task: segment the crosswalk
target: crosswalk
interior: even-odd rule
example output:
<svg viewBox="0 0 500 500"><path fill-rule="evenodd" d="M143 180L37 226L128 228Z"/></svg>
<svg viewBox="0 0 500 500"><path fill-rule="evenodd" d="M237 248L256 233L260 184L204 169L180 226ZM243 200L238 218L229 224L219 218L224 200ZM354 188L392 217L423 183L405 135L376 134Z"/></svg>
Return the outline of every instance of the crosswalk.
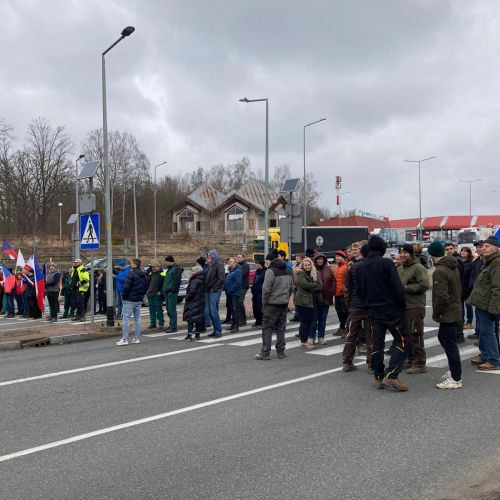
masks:
<svg viewBox="0 0 500 500"><path fill-rule="evenodd" d="M234 334L223 332L223 336L219 338L208 337L204 335L195 343L208 344L220 344L238 348L257 347L261 345L261 329L248 326L240 328L239 332ZM447 359L437 337L438 325L424 327L424 343L427 354L427 367L442 368L447 367ZM329 320L326 327L326 339L328 344L324 346L317 345L314 349L305 351L305 354L313 356L330 356L341 355L344 347L344 338L330 334L339 328L339 324ZM296 339L299 327L299 323L288 323L285 338L287 351L300 348L300 340ZM171 333L160 332L142 335L150 338L165 337L169 341L184 341L187 330L179 331ZM478 348L469 344L458 347L462 361L470 358L479 353ZM393 337L388 333L385 338L386 347L389 347ZM365 356L356 356L357 360L364 360Z"/></svg>

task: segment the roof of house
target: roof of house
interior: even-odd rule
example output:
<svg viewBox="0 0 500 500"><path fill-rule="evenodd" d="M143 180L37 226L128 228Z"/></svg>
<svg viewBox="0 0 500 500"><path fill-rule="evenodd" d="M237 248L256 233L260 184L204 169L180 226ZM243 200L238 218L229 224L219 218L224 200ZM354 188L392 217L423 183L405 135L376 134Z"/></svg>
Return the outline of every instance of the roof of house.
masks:
<svg viewBox="0 0 500 500"><path fill-rule="evenodd" d="M188 201L190 201L194 203L198 206L208 211L212 211L216 209L225 199L225 195L212 187L208 185L202 185L187 197Z"/></svg>

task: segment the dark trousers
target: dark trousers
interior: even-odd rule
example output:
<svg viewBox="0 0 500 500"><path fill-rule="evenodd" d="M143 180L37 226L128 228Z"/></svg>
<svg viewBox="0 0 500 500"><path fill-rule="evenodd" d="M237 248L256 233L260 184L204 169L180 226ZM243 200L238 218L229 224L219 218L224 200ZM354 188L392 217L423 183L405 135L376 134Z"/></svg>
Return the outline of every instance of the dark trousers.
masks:
<svg viewBox="0 0 500 500"><path fill-rule="evenodd" d="M227 302L231 304L231 308L232 316L231 326L234 328L238 328L240 324L240 296L236 295L231 295L227 296Z"/></svg>
<svg viewBox="0 0 500 500"><path fill-rule="evenodd" d="M64 317L73 316L76 308L74 300L75 299L74 294L72 291L65 291L64 294Z"/></svg>
<svg viewBox="0 0 500 500"><path fill-rule="evenodd" d="M460 381L462 373L460 356L457 341L457 334L456 323L440 323L438 334L438 339L446 354L448 361L448 363L452 378L456 381Z"/></svg>
<svg viewBox="0 0 500 500"><path fill-rule="evenodd" d="M335 307L338 317L341 329L345 329L346 328L346 324L348 317L348 311L346 305L344 296L336 296L335 299Z"/></svg>
<svg viewBox="0 0 500 500"><path fill-rule="evenodd" d="M312 307L296 306L296 310L297 310L300 321L299 331L300 339L302 343L307 343L312 326L315 325L317 320L317 307Z"/></svg>
<svg viewBox="0 0 500 500"><path fill-rule="evenodd" d="M358 344L360 337L364 337L367 351L366 356L367 364L371 366L372 343L370 321L368 318L368 310L356 308L351 308L349 312L349 329L345 341L343 352L343 364L352 364L354 359L357 344Z"/></svg>
<svg viewBox="0 0 500 500"><path fill-rule="evenodd" d="M372 367L376 378L380 379L385 376L392 379L396 379L404 366L408 351L408 339L409 337L407 324L404 316L400 318L388 316L388 319L371 319L373 345L372 360ZM388 329L394 339L390 350L391 354L388 369L385 371L384 358L385 336Z"/></svg>
<svg viewBox="0 0 500 500"><path fill-rule="evenodd" d="M20 295L16 295L16 299L18 312L18 315L26 315L28 314L27 303L26 298L24 294Z"/></svg>
<svg viewBox="0 0 500 500"><path fill-rule="evenodd" d="M50 314L50 318L56 318L57 320L57 316L59 311L59 301L58 303L59 292L55 291L54 292L50 291L52 292L47 292L47 297L49 305Z"/></svg>
<svg viewBox="0 0 500 500"><path fill-rule="evenodd" d="M256 324L258 325L262 325L263 316L262 303L262 296L263 295L259 294L257 295L253 295L252 298L252 305L253 315L255 319Z"/></svg>
<svg viewBox="0 0 500 500"><path fill-rule="evenodd" d="M98 313L106 314L106 292L104 291L99 290L97 294L98 308Z"/></svg>
<svg viewBox="0 0 500 500"><path fill-rule="evenodd" d="M241 294L239 298L239 305L238 303L239 311L239 320L240 324L246 322L246 312L244 302L246 294L248 290L248 287L241 289Z"/></svg>
<svg viewBox="0 0 500 500"><path fill-rule="evenodd" d="M266 304L268 305L263 306L263 320L262 339L263 343L261 353L265 355L269 355L272 345L272 336L274 332L277 338L275 347L277 352L281 353L285 351L285 344L286 317L289 304L277 305Z"/></svg>
<svg viewBox="0 0 500 500"><path fill-rule="evenodd" d="M412 308L406 310L406 315L410 336L409 340L408 361L409 365L417 367L424 367L426 363L426 353L424 347L424 326L425 308Z"/></svg>
<svg viewBox="0 0 500 500"><path fill-rule="evenodd" d="M232 323L233 310L231 300L230 300L228 295L226 293L226 318L224 319L224 323Z"/></svg>
<svg viewBox="0 0 500 500"><path fill-rule="evenodd" d="M36 295L32 295L28 296L28 308L30 317L35 318L39 318L43 315L42 314L38 306Z"/></svg>
<svg viewBox="0 0 500 500"><path fill-rule="evenodd" d="M86 293L84 292L79 292L78 290L74 290L73 293L74 301L76 312L76 316L82 317L85 316L86 304Z"/></svg>

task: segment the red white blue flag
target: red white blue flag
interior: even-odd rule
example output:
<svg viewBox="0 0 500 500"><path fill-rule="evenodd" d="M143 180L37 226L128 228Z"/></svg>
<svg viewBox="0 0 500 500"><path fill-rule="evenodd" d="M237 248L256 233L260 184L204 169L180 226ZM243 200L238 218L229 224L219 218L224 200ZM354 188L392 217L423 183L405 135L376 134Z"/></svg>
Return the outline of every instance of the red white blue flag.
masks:
<svg viewBox="0 0 500 500"><path fill-rule="evenodd" d="M35 284L35 288L38 306L42 314L44 313L44 302L45 282L44 277L40 268L37 263L35 255L33 255L32 258L33 267Z"/></svg>
<svg viewBox="0 0 500 500"><path fill-rule="evenodd" d="M14 276L6 266L2 263L2 268L4 285L4 289L7 294L11 294L15 287L15 278Z"/></svg>
<svg viewBox="0 0 500 500"><path fill-rule="evenodd" d="M17 258L17 253L10 245L6 239L4 239L3 242L2 248L2 252L8 255L11 260L16 260Z"/></svg>

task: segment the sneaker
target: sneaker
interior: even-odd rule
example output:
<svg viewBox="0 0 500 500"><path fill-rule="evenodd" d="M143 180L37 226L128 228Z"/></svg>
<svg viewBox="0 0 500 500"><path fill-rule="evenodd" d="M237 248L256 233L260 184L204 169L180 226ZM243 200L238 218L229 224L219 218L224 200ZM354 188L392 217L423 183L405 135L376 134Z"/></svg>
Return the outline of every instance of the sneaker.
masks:
<svg viewBox="0 0 500 500"><path fill-rule="evenodd" d="M451 371L448 370L448 371L443 374L441 378L443 379L441 380L446 380L451 378Z"/></svg>
<svg viewBox="0 0 500 500"><path fill-rule="evenodd" d="M407 374L417 374L426 373L427 371L426 367L424 366L419 367L417 366L413 366L409 368L406 371Z"/></svg>
<svg viewBox="0 0 500 500"><path fill-rule="evenodd" d="M462 380L458 381L456 381L450 377L444 380L440 383L436 384L436 387L440 389L457 389L462 388Z"/></svg>
<svg viewBox="0 0 500 500"><path fill-rule="evenodd" d="M478 369L482 371L500 371L500 365L494 365L488 362L484 362L484 363L478 366Z"/></svg>
<svg viewBox="0 0 500 500"><path fill-rule="evenodd" d="M476 333L472 333L474 334L470 334L466 337L469 337L467 338L473 340L477 340L479 339L479 335Z"/></svg>
<svg viewBox="0 0 500 500"><path fill-rule="evenodd" d="M135 336L132 340L132 344L140 344L141 342L139 338L135 338Z"/></svg>
<svg viewBox="0 0 500 500"><path fill-rule="evenodd" d="M406 384L402 382L398 379L390 379L385 377L382 382L385 386L391 387L398 391L408 391L409 387L408 384Z"/></svg>
<svg viewBox="0 0 500 500"><path fill-rule="evenodd" d="M353 371L357 370L357 366L348 363L344 363L342 367L342 371L347 372Z"/></svg>
<svg viewBox="0 0 500 500"><path fill-rule="evenodd" d="M373 381L372 382L373 387L377 389L384 389L383 379L382 378L374 377Z"/></svg>
<svg viewBox="0 0 500 500"><path fill-rule="evenodd" d="M129 344L128 340L122 339L120 341L116 342L117 347L118 346L122 346L129 345Z"/></svg>
<svg viewBox="0 0 500 500"><path fill-rule="evenodd" d="M318 344L321 345L327 345L327 342L324 337L320 337L318 340Z"/></svg>
<svg viewBox="0 0 500 500"><path fill-rule="evenodd" d="M307 342L303 343L302 344L301 342L300 347L307 350L315 348L313 347L315 346Z"/></svg>
<svg viewBox="0 0 500 500"><path fill-rule="evenodd" d="M217 333L219 334L215 334L214 333L213 338L221 338L223 336L222 333Z"/></svg>
<svg viewBox="0 0 500 500"><path fill-rule="evenodd" d="M483 364L487 362L486 361L481 359L479 355L477 355L472 358L471 359L471 363L472 365L476 365L478 366Z"/></svg>
<svg viewBox="0 0 500 500"><path fill-rule="evenodd" d="M286 354L284 352L281 352L277 353L277 358L280 359L284 359L286 358Z"/></svg>
<svg viewBox="0 0 500 500"><path fill-rule="evenodd" d="M272 358L268 355L266 355L262 353L259 353L255 355L254 359L259 360L269 360Z"/></svg>

